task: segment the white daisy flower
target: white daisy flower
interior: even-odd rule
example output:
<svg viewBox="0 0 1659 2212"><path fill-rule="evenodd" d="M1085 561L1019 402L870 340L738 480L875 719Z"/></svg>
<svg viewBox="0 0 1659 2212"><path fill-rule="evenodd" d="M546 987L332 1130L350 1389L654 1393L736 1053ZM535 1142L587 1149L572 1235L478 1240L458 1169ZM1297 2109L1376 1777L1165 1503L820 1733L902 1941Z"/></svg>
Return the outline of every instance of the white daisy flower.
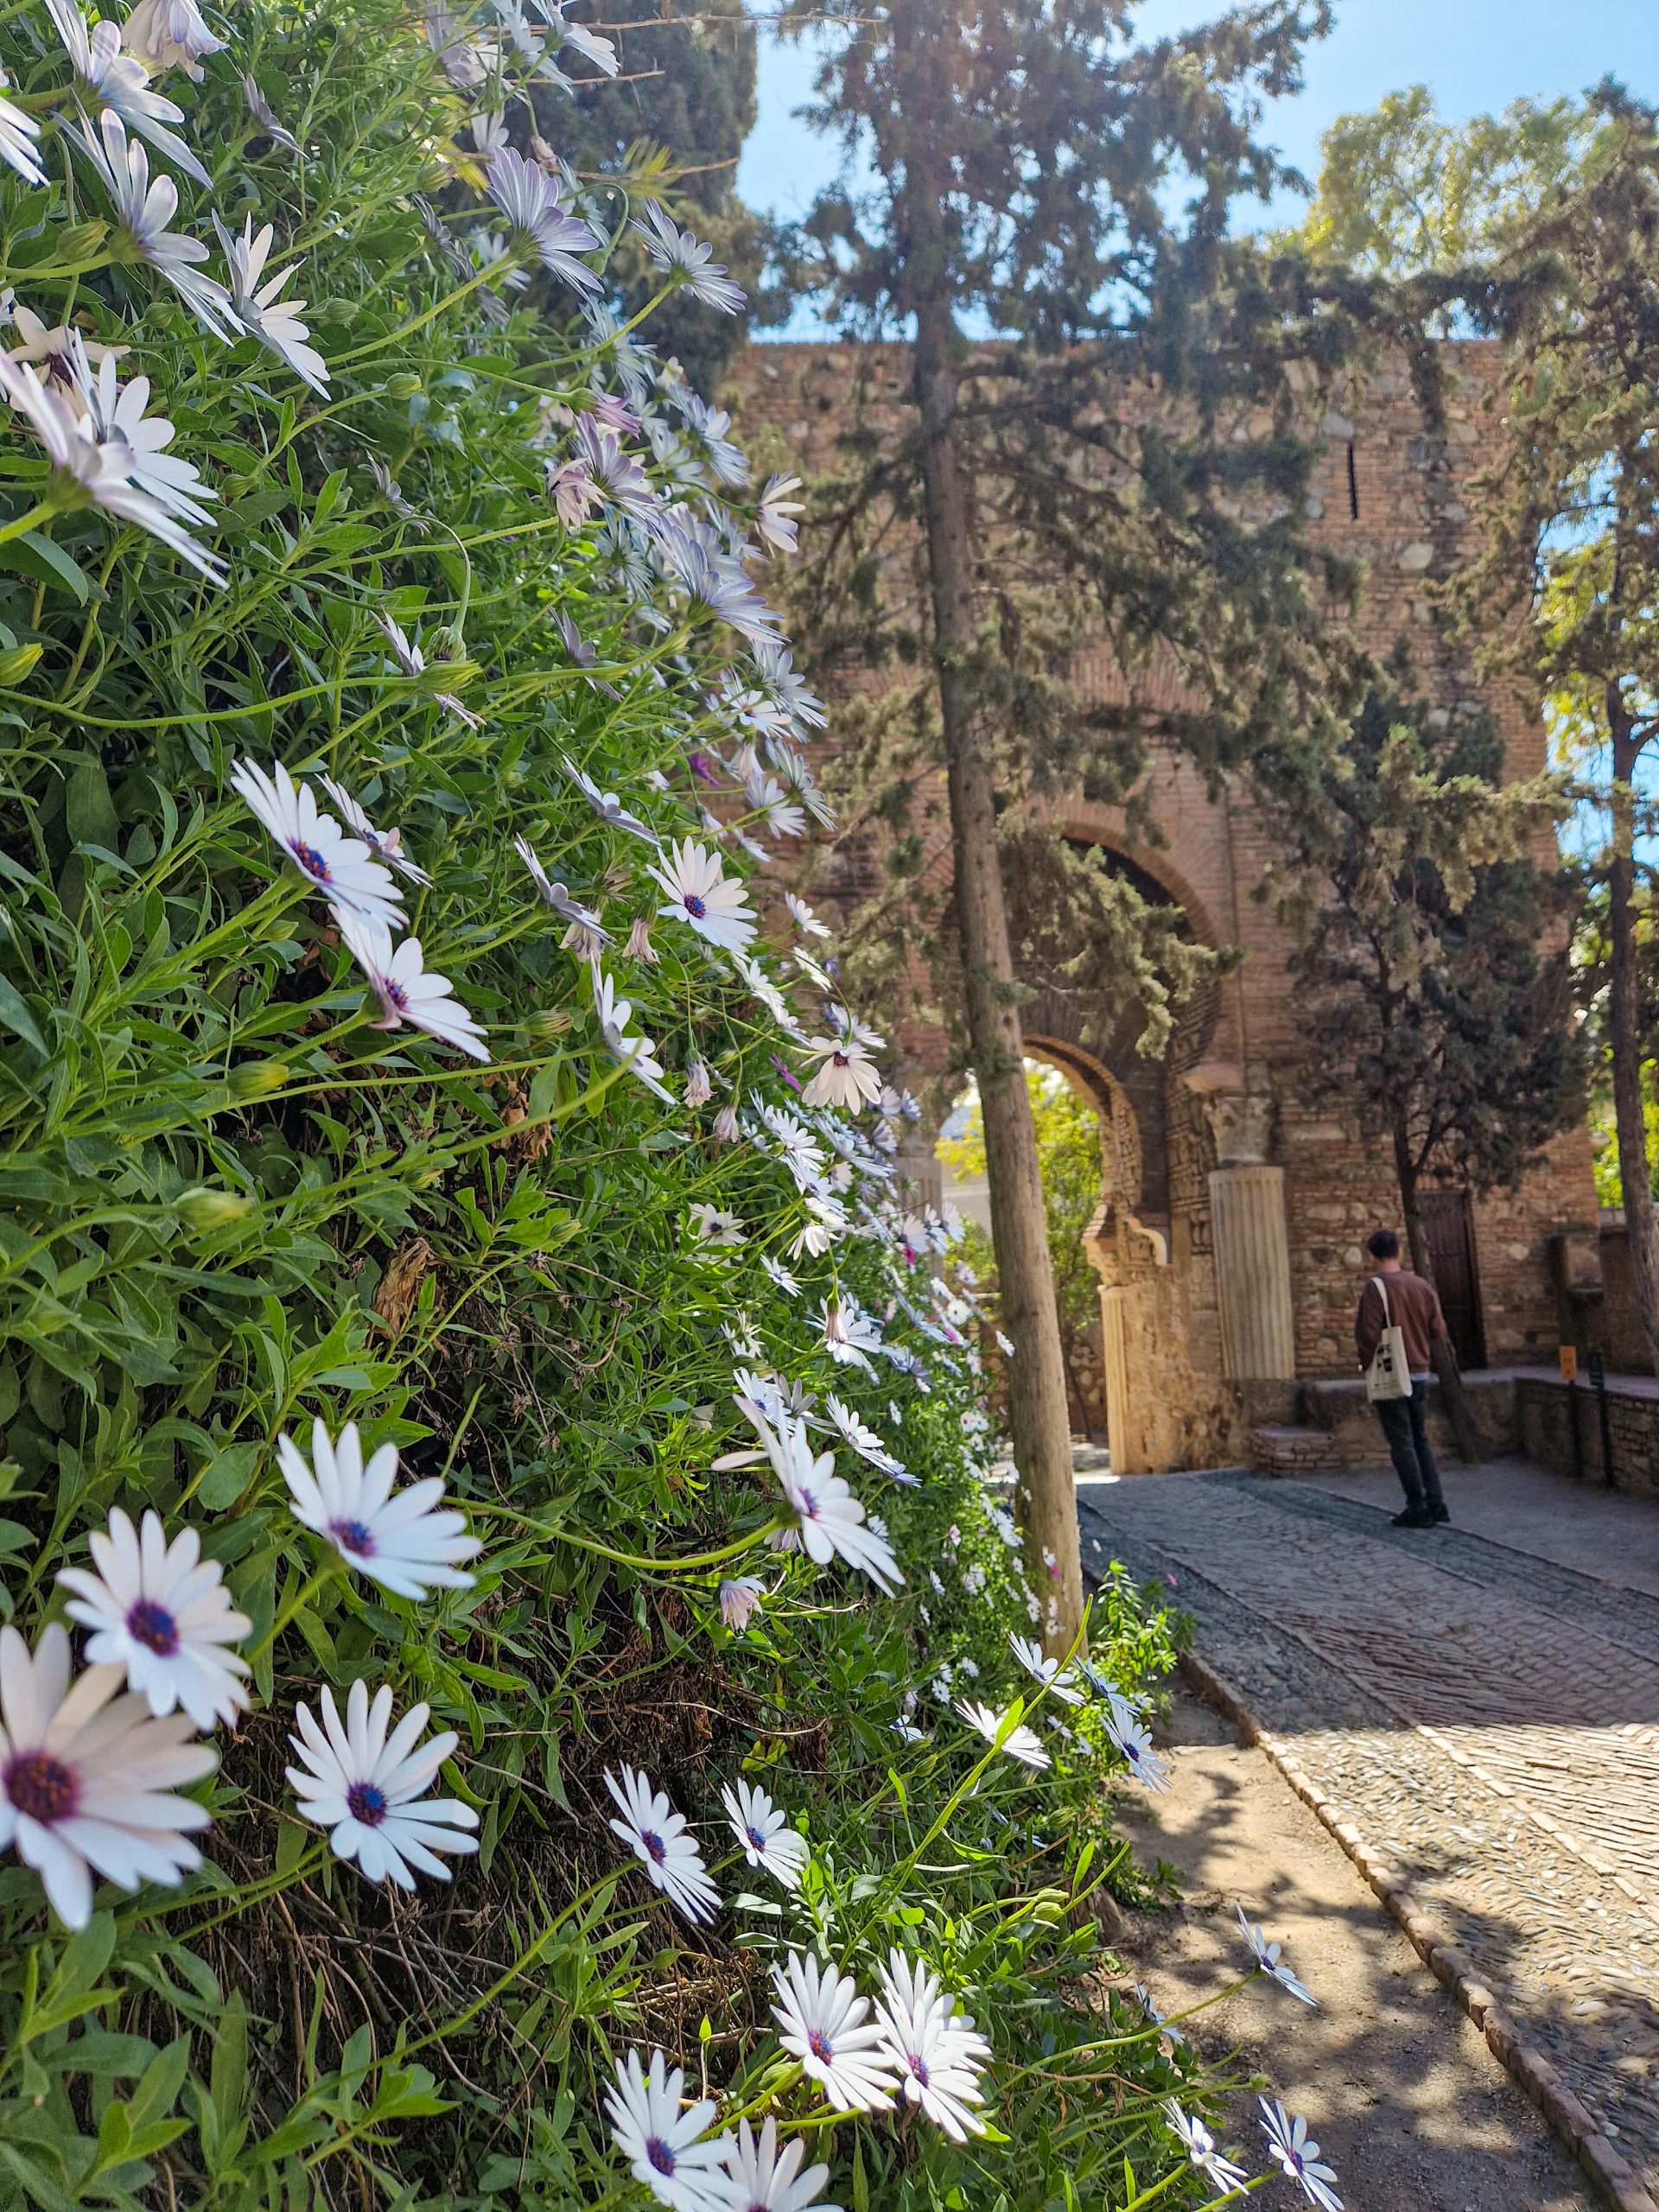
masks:
<svg viewBox="0 0 1659 2212"><path fill-rule="evenodd" d="M734 486L747 482L749 462L740 447L727 435L731 428L731 416L728 410L711 406L683 379L674 388L671 401L685 420L721 482ZM721 518L735 543L739 535L734 518Z"/></svg>
<svg viewBox="0 0 1659 2212"><path fill-rule="evenodd" d="M809 1107L829 1106L855 1113L879 1097L881 1084L879 1069L865 1046L853 1037L818 1037L807 1039L806 1049L819 1058L819 1065L803 1091L804 1101Z"/></svg>
<svg viewBox="0 0 1659 2212"><path fill-rule="evenodd" d="M699 1244L718 1248L742 1247L746 1239L737 1216L703 1202L688 1209L688 1217Z"/></svg>
<svg viewBox="0 0 1659 2212"><path fill-rule="evenodd" d="M1171 2128L1185 2149L1192 2164L1201 2171L1211 2187L1222 2193L1239 2189L1249 2177L1244 2169L1222 2156L1209 2129L1197 2118L1185 2114L1175 2099L1166 2100L1162 2107Z"/></svg>
<svg viewBox="0 0 1659 2212"><path fill-rule="evenodd" d="M616 996L613 981L594 963L592 969L596 1016L604 1043L610 1054L665 1103L675 1103L664 1079L664 1069L655 1058L656 1046L647 1034L631 1036L626 1033L634 1015L632 1002Z"/></svg>
<svg viewBox="0 0 1659 2212"><path fill-rule="evenodd" d="M452 84L463 90L480 85L499 60L499 41L476 41L467 37L442 0L427 0L423 10L423 27L430 48Z"/></svg>
<svg viewBox="0 0 1659 2212"><path fill-rule="evenodd" d="M329 372L322 355L307 343L309 327L300 318L307 303L302 298L281 299L279 296L300 267L298 261L267 279L264 270L274 243L274 227L268 223L255 235L250 213L239 238L226 231L215 211L213 221L231 274L230 293L234 309L245 327L257 336L266 347L319 394L327 397ZM162 0L162 4L189 4L189 0Z"/></svg>
<svg viewBox="0 0 1659 2212"><path fill-rule="evenodd" d="M794 474L772 474L763 489L755 513L756 532L769 554L792 554L797 550L798 518L804 512L804 502L791 496L802 488L802 480Z"/></svg>
<svg viewBox="0 0 1659 2212"><path fill-rule="evenodd" d="M424 969L421 941L407 937L395 946L385 922L365 923L337 905L332 908L343 941L368 981L383 1009L383 1020L370 1026L390 1032L408 1024L487 1065L490 1054L478 1022L453 996L454 985L438 971Z"/></svg>
<svg viewBox="0 0 1659 2212"><path fill-rule="evenodd" d="M718 1603L723 1624L734 1633L742 1632L761 1606L764 1592L762 1584L754 1577L721 1580L718 1591Z"/></svg>
<svg viewBox="0 0 1659 2212"><path fill-rule="evenodd" d="M718 855L686 839L670 845L663 859L649 870L668 896L658 912L664 918L686 919L700 936L724 950L741 952L754 934L755 917L747 900L747 887L741 881L724 877Z"/></svg>
<svg viewBox="0 0 1659 2212"><path fill-rule="evenodd" d="M802 1038L804 1033L793 1010L759 963L741 953L734 953L732 961L733 970L743 983L766 1008L779 1026L792 1037Z"/></svg>
<svg viewBox="0 0 1659 2212"><path fill-rule="evenodd" d="M884 1037L860 1018L854 1016L843 1005L830 1002L825 1008L826 1019L836 1034L864 1047L867 1052L873 1053L883 1049L887 1041Z"/></svg>
<svg viewBox="0 0 1659 2212"><path fill-rule="evenodd" d="M1169 1766L1154 1750L1149 1732L1120 1701L1115 1700L1108 1707L1107 1729L1112 1741L1138 1781L1155 1793L1167 1790L1171 1785Z"/></svg>
<svg viewBox="0 0 1659 2212"><path fill-rule="evenodd" d="M11 101L0 97L0 157L33 186L45 183L35 143L40 137L41 124ZM0 91L11 83L3 68L0 68Z"/></svg>
<svg viewBox="0 0 1659 2212"><path fill-rule="evenodd" d="M773 1103L760 1103L760 1116L763 1125L778 1143L781 1155L797 1183L803 1191L816 1187L821 1181L825 1164L823 1151L805 1126L794 1116Z"/></svg>
<svg viewBox="0 0 1659 2212"><path fill-rule="evenodd" d="M95 1570L66 1569L57 1580L73 1594L66 1608L69 1617L92 1630L86 1655L92 1664L122 1666L130 1689L144 1697L155 1714L162 1718L180 1707L204 1732L221 1720L230 1724L249 1703L246 1661L226 1648L249 1635L252 1623L232 1607L219 1562L201 1560L198 1531L187 1528L168 1545L162 1521L153 1510L144 1513L141 1533L119 1507L109 1514L107 1532L94 1530L88 1540Z"/></svg>
<svg viewBox="0 0 1659 2212"><path fill-rule="evenodd" d="M665 1792L657 1789L646 1775L624 1764L620 1781L607 1770L603 1779L622 1817L610 1821L610 1829L632 1850L652 1883L686 1918L697 1924L713 1920L721 1900L684 1816L674 1809Z"/></svg>
<svg viewBox="0 0 1659 2212"><path fill-rule="evenodd" d="M909 1481L905 1467L887 1448L878 1434L864 1422L856 1413L833 1394L826 1394L825 1409L847 1444L891 1480Z"/></svg>
<svg viewBox="0 0 1659 2212"><path fill-rule="evenodd" d="M778 1287L791 1298L798 1298L802 1292L802 1287L795 1276L770 1254L764 1254L760 1259L763 1268Z"/></svg>
<svg viewBox="0 0 1659 2212"><path fill-rule="evenodd" d="M296 155L302 153L299 140L282 123L256 80L251 74L243 73L242 79L245 103L251 116L258 127L274 143Z"/></svg>
<svg viewBox="0 0 1659 2212"><path fill-rule="evenodd" d="M803 899L791 892L785 893L785 906L797 927L803 934L827 939L832 935L831 930Z"/></svg>
<svg viewBox="0 0 1659 2212"><path fill-rule="evenodd" d="M739 1310L734 1323L721 1322L721 1334L737 1357L743 1359L760 1358L762 1348L754 1333L753 1323L747 1313Z"/></svg>
<svg viewBox="0 0 1659 2212"><path fill-rule="evenodd" d="M876 1323L849 1298L826 1300L815 1318L822 1330L824 1347L837 1363L853 1364L872 1372L869 1353L883 1350L881 1332Z"/></svg>
<svg viewBox="0 0 1659 2212"><path fill-rule="evenodd" d="M623 807L616 794L602 791L591 777L573 764L568 757L562 757L562 765L565 773L582 792L595 815L612 826L621 829L654 847L659 843L657 833L643 820Z"/></svg>
<svg viewBox="0 0 1659 2212"><path fill-rule="evenodd" d="M795 837L804 835L806 826L805 810L786 796L784 787L775 778L758 770L748 778L745 787L750 811L760 818L769 833L777 837Z"/></svg>
<svg viewBox="0 0 1659 2212"><path fill-rule="evenodd" d="M739 1133L739 1123L736 1106L728 1101L718 1112L710 1130L710 1142L716 1147L735 1141Z"/></svg>
<svg viewBox="0 0 1659 2212"><path fill-rule="evenodd" d="M746 296L742 288L727 276L725 265L713 262L711 247L679 229L658 205L653 202L647 209L648 224L636 219L631 226L644 241L657 270L680 276L685 289L701 302L728 314L735 314L744 306Z"/></svg>
<svg viewBox="0 0 1659 2212"><path fill-rule="evenodd" d="M953 1998L923 1963L893 1949L883 1971L881 1993L874 2009L886 2037L886 2053L897 2072L902 2094L957 2143L984 2132L984 2123L971 2108L982 2102L977 2078L991 2055L989 2044L976 2030L972 2018L957 2012Z"/></svg>
<svg viewBox="0 0 1659 2212"><path fill-rule="evenodd" d="M829 2165L821 2163L800 2171L805 2151L804 2139L797 2136L778 2152L775 2121L768 2116L757 2142L746 2119L741 2121L737 2140L727 2136L724 2157L727 2172L721 2202L728 2212L840 2212L840 2208L816 2201L829 2177Z"/></svg>
<svg viewBox="0 0 1659 2212"><path fill-rule="evenodd" d="M1041 1645L1011 1630L1008 1637L1010 1648L1021 1666L1038 1681L1046 1684L1056 1697L1069 1706L1083 1704L1086 1694L1079 1685L1075 1668L1046 1654Z"/></svg>
<svg viewBox="0 0 1659 2212"><path fill-rule="evenodd" d="M707 1068L702 1061L694 1058L688 1065L683 1089L683 1100L688 1108L696 1109L707 1103L712 1096L712 1086Z"/></svg>
<svg viewBox="0 0 1659 2212"><path fill-rule="evenodd" d="M766 1791L740 1778L722 1788L721 1799L748 1866L765 1869L789 1890L798 1888L802 1870L810 1856L810 1846Z"/></svg>
<svg viewBox="0 0 1659 2212"><path fill-rule="evenodd" d="M200 65L200 58L223 49L223 43L213 35L194 0L139 0L122 27L121 40L126 52L153 76L169 67L179 66L194 82L201 83L204 73Z"/></svg>
<svg viewBox="0 0 1659 2212"><path fill-rule="evenodd" d="M1282 1960L1282 1946L1275 1942L1268 1942L1262 1929L1250 1923L1241 1904L1235 1908L1243 1935L1262 1971L1287 1989L1288 1993L1313 2009L1319 2009L1316 1998Z"/></svg>
<svg viewBox="0 0 1659 2212"><path fill-rule="evenodd" d="M1009 1716L976 1700L958 1701L956 1710L990 1743L1014 1759L1038 1771L1051 1766L1052 1758L1033 1730L1020 1721L1003 1732Z"/></svg>
<svg viewBox="0 0 1659 2212"><path fill-rule="evenodd" d="M1000 1327L995 1332L995 1339L1000 1349L1005 1357L1011 1358L1014 1357L1016 1349L1014 1343Z"/></svg>
<svg viewBox="0 0 1659 2212"><path fill-rule="evenodd" d="M169 99L149 87L149 71L141 55L124 49L123 27L96 18L89 24L75 0L47 0L48 10L74 69L81 92L115 120L144 137L199 183L211 187L210 175L183 139L168 126L185 120L183 111Z"/></svg>
<svg viewBox="0 0 1659 2212"><path fill-rule="evenodd" d="M1291 2117L1281 2101L1258 2098L1270 2154L1287 2175L1298 2181L1307 2200L1319 2208L1319 2212L1343 2212L1343 2202L1332 2186L1337 2177L1333 2168L1319 2161L1319 2144L1309 2135L1306 2120L1300 2116Z"/></svg>
<svg viewBox="0 0 1659 2212"><path fill-rule="evenodd" d="M402 672L411 679L420 679L427 674L427 658L418 642L409 638L398 622L384 611L375 611L374 619L388 643ZM432 696L435 702L454 715L472 730L483 727L482 717L467 707L453 691L434 691Z"/></svg>
<svg viewBox="0 0 1659 2212"><path fill-rule="evenodd" d="M1133 1984L1133 1992L1147 2018L1161 2031L1162 2034L1174 2045L1185 2045L1186 2038L1181 2031L1166 2021L1151 1994L1141 1984Z"/></svg>
<svg viewBox="0 0 1659 2212"><path fill-rule="evenodd" d="M650 526L662 501L639 460L625 449L617 434L588 412L577 417L574 435L575 456L569 467L579 471L601 504L608 502L637 521Z"/></svg>
<svg viewBox="0 0 1659 2212"><path fill-rule="evenodd" d="M672 2212L719 2212L725 2203L722 2167L731 2138L706 2139L718 2108L713 2100L702 2100L683 2109L683 2069L669 2069L663 2051L653 2050L646 2069L638 2051L630 2051L616 2066L613 2088L606 2091L603 2099L616 2147L629 2162L632 2176Z"/></svg>
<svg viewBox="0 0 1659 2212"><path fill-rule="evenodd" d="M544 268L580 292L596 293L601 289L601 278L577 256L599 246L601 242L591 226L566 213L561 184L507 145L499 145L490 155L487 169L490 194L524 245L533 251Z"/></svg>
<svg viewBox="0 0 1659 2212"><path fill-rule="evenodd" d="M832 1452L814 1456L802 1418L785 1414L776 1429L749 1408L794 1521L768 1540L778 1548L803 1550L815 1564L824 1565L837 1555L869 1577L887 1595L905 1581L886 1536L867 1523L866 1509L835 1470Z"/></svg>
<svg viewBox="0 0 1659 2212"><path fill-rule="evenodd" d="M659 957L652 944L650 934L650 915L642 913L633 918L625 949L625 957L642 961L653 966L659 963Z"/></svg>
<svg viewBox="0 0 1659 2212"><path fill-rule="evenodd" d="M190 1834L211 1825L207 1808L175 1792L209 1774L217 1761L212 1746L194 1740L188 1712L157 1718L137 1692L118 1696L122 1671L115 1665L90 1667L72 1686L69 1635L60 1622L47 1626L33 1656L15 1626L0 1630L0 1849L10 1848L38 1873L50 1904L67 1927L84 1929L92 1916L94 1871L130 1894L151 1882L173 1888L202 1861Z"/></svg>
<svg viewBox="0 0 1659 2212"><path fill-rule="evenodd" d="M428 872L412 861L403 850L400 831L395 828L384 833L378 830L357 799L337 780L325 772L320 779L351 832L363 842L375 855L407 880L420 885L430 884L431 877Z"/></svg>
<svg viewBox="0 0 1659 2212"><path fill-rule="evenodd" d="M870 2000L859 1993L852 1976L803 1953L791 1953L785 1961L772 1967L776 1998L772 2008L783 2049L798 2062L808 2078L818 2083L833 2110L891 2110L895 2086L880 2025L870 2018Z"/></svg>
<svg viewBox="0 0 1659 2212"><path fill-rule="evenodd" d="M617 76L620 66L615 42L587 25L566 21L562 4L549 4L549 0L537 0L543 14L554 30L560 42L580 54L606 77Z"/></svg>
<svg viewBox="0 0 1659 2212"><path fill-rule="evenodd" d="M350 1421L334 1441L320 1416L314 1422L310 1464L286 1433L277 1439L278 1458L297 1520L323 1538L353 1567L391 1593L413 1600L423 1599L433 1588L469 1588L475 1578L459 1565L482 1548L480 1540L467 1534L462 1513L437 1510L444 1491L442 1477L425 1478L393 1496L399 1457L394 1444L381 1445L365 1466L358 1427Z"/></svg>
<svg viewBox="0 0 1659 2212"><path fill-rule="evenodd" d="M734 1403L753 1423L780 1421L791 1409L786 1402L781 1383L776 1376L741 1367L734 1370ZM747 1455L751 1464L754 1455Z"/></svg>
<svg viewBox="0 0 1659 2212"><path fill-rule="evenodd" d="M178 210L178 189L168 175L150 181L147 153L136 138L129 142L120 115L107 106L101 114L98 135L77 124L69 128L97 169L135 253L172 284L210 334L226 342L240 334L243 327L224 286L200 272L208 257L208 247L199 240L174 232L168 227Z"/></svg>
<svg viewBox="0 0 1659 2212"><path fill-rule="evenodd" d="M295 1708L299 1733L288 1738L303 1765L284 1770L296 1795L299 1815L312 1825L330 1830L329 1844L337 1859L355 1861L365 1879L378 1884L388 1878L404 1890L414 1890L416 1872L448 1881L452 1875L435 1853L466 1854L477 1851L478 1815L462 1802L422 1796L460 1741L455 1731L444 1731L416 1750L431 1711L426 1702L415 1705L388 1735L393 1702L391 1687L380 1686L371 1700L366 1684L359 1679L350 1686L343 1726L330 1688L321 1691L321 1727L302 1702Z"/></svg>
<svg viewBox="0 0 1659 2212"><path fill-rule="evenodd" d="M84 333L67 324L49 327L22 302L13 299L10 315L21 344L10 348L7 356L12 362L34 365L44 386L67 401L77 416L90 412L92 397L92 369L108 357L118 362L130 351L125 346L110 346L88 339Z"/></svg>
<svg viewBox="0 0 1659 2212"><path fill-rule="evenodd" d="M84 379L74 401L44 387L29 363L0 357L0 390L11 404L26 415L45 448L52 468L51 497L65 512L89 504L142 526L179 554L214 585L223 586L226 574L224 563L204 551L176 518L181 510L205 524L211 518L178 488L158 497L163 477L172 477L176 488L188 482L207 499L215 495L200 485L194 467L181 461L133 450L120 430L105 443L87 406L97 392L83 355L77 353L73 333L70 351ZM149 393L148 380L139 378L124 397L133 428ZM139 434L160 446L173 435L170 423L150 421ZM102 365L113 376L113 362L106 358Z"/></svg>
<svg viewBox="0 0 1659 2212"><path fill-rule="evenodd" d="M282 763L275 763L270 775L249 761L237 761L229 781L303 876L327 894L337 910L364 921L403 925L401 895L388 869L372 856L364 840L346 836L334 817L320 810L311 785L296 780Z"/></svg>

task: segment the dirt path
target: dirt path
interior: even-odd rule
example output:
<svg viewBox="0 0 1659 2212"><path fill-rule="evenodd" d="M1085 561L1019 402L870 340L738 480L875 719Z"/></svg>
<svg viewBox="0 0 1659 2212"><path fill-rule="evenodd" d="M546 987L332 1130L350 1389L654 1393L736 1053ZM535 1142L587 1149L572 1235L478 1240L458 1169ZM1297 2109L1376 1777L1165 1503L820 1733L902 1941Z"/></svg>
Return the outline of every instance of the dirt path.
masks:
<svg viewBox="0 0 1659 2212"><path fill-rule="evenodd" d="M1118 1949L1166 2014L1198 2001L1235 1980L1248 1960L1233 1910L1242 1901L1320 2001L1316 2012L1262 1981L1194 2020L1192 2038L1207 2056L1239 2052L1243 2065L1268 2073L1292 2110L1304 2113L1336 2170L1347 2212L1590 2212L1593 2202L1572 2158L1490 2054L1482 2037L1423 1965L1338 1846L1261 1753L1241 1744L1230 1724L1179 1691L1165 1736L1174 1770L1171 1793L1125 1806L1125 1824L1145 1864L1161 1857L1179 1872L1183 1901L1170 1913L1130 1914ZM1265 2165L1253 2095L1236 2099L1228 2132L1254 2172Z"/></svg>

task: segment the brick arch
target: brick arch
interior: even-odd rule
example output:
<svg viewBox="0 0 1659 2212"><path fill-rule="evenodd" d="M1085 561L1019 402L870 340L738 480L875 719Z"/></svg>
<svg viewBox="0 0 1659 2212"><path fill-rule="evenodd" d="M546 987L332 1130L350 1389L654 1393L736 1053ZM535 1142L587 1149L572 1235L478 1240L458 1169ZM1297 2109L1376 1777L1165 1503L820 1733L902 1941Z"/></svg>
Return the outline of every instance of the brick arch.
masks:
<svg viewBox="0 0 1659 2212"><path fill-rule="evenodd" d="M1026 1057L1057 1070L1094 1113L1099 1127L1102 1153L1102 1204L1132 1211L1140 1202L1143 1162L1140 1122L1126 1088L1097 1057L1068 1040L1027 1030L1022 1038Z"/></svg>
<svg viewBox="0 0 1659 2212"><path fill-rule="evenodd" d="M1066 805L1059 817L1063 833L1069 841L1083 846L1096 846L1126 864L1130 870L1147 878L1164 893L1169 903L1180 908L1195 941L1216 950L1229 941L1227 934L1218 930L1205 902L1166 845L1149 844L1129 835L1122 810L1078 801Z"/></svg>
<svg viewBox="0 0 1659 2212"><path fill-rule="evenodd" d="M1137 1049L1145 1016L1132 1001L1103 1028L1086 997L1045 988L1039 980L1028 976L1020 1025L1029 1054L1059 1067L1103 1118L1126 1104L1133 1121L1139 1165L1136 1194L1122 1205L1125 1212L1141 1211L1167 1238L1178 1185L1190 1180L1197 1133L1192 1099L1180 1078L1210 1054L1221 1009L1222 988L1216 978L1205 979L1175 1011L1173 1031L1164 1052L1149 1058ZM1209 912L1165 849L1147 847L1120 832L1121 817L1105 807L1077 804L1057 817L1067 839L1097 849L1148 896L1179 910L1184 931L1195 942L1217 950L1224 943Z"/></svg>

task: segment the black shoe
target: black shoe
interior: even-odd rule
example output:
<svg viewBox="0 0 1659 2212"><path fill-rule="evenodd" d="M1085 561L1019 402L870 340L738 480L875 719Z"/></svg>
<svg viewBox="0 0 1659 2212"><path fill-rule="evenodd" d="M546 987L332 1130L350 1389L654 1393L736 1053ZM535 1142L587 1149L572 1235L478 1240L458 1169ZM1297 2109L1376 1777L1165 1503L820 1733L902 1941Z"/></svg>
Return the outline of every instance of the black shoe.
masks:
<svg viewBox="0 0 1659 2212"><path fill-rule="evenodd" d="M1432 1510L1426 1505L1413 1504L1392 1517L1392 1525L1402 1528L1414 1529L1425 1529L1435 1524Z"/></svg>
<svg viewBox="0 0 1659 2212"><path fill-rule="evenodd" d="M1448 1505L1442 1500L1427 1507L1427 1516L1430 1525L1440 1525L1448 1523L1451 1518Z"/></svg>

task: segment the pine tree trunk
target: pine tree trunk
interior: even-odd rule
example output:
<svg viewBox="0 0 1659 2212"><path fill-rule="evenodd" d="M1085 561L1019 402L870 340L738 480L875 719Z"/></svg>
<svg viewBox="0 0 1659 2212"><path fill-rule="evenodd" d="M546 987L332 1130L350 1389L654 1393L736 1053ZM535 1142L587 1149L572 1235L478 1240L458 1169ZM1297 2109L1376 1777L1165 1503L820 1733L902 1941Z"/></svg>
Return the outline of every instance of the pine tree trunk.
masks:
<svg viewBox="0 0 1659 2212"><path fill-rule="evenodd" d="M1023 1048L997 840L992 769L982 746L966 663L974 639L969 562L970 512L955 429L958 379L953 329L944 302L925 302L918 313L916 394L922 423L925 521L934 618L936 663L953 837L954 887L970 1048L980 1091L1001 1319L1016 1353L1008 1364L1009 1406L1027 1576L1045 1606L1041 1629L1045 1648L1056 1654L1069 1649L1082 1626L1083 1592L1066 1382L1033 1121L1025 1080Z"/></svg>
<svg viewBox="0 0 1659 2212"><path fill-rule="evenodd" d="M1479 1465L1484 1456L1478 1431L1452 1345L1446 1337L1430 1338L1430 1357L1460 1457L1466 1465ZM1438 1290L1421 1205L1417 1169L1403 1116L1395 1121L1392 1134L1395 1168L1407 1240L1414 1270Z"/></svg>
<svg viewBox="0 0 1659 2212"><path fill-rule="evenodd" d="M1612 854L1609 876L1611 958L1608 1030L1611 1055L1618 1156L1635 1295L1649 1364L1659 1375L1659 1262L1656 1258L1654 1206L1649 1177L1638 1010L1637 957L1633 892L1633 776L1640 749L1616 686L1610 686L1606 700L1612 744Z"/></svg>

